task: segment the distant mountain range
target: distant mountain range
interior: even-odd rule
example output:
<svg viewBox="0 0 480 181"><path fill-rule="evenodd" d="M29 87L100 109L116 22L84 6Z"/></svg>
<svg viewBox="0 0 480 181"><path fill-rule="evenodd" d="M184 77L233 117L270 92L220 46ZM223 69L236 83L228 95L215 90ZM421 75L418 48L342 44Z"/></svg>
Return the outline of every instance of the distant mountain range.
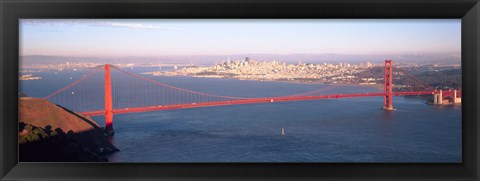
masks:
<svg viewBox="0 0 480 181"><path fill-rule="evenodd" d="M296 63L300 61L304 63L341 63L365 63L369 61L373 63L381 63L386 59L391 59L403 63L434 64L460 64L461 60L460 53L420 53L418 54L401 54L391 55L387 54L365 55L343 54L288 54L284 55L278 54L246 54L224 55L199 55L177 56L128 56L81 57L52 56L38 55L21 56L20 59L21 64L48 64L72 62L84 62L107 63L131 63L140 64L163 63L174 63L183 64L190 63L198 65L209 65L228 60L243 60L248 56L250 60L269 61L274 60L282 62L292 63Z"/></svg>

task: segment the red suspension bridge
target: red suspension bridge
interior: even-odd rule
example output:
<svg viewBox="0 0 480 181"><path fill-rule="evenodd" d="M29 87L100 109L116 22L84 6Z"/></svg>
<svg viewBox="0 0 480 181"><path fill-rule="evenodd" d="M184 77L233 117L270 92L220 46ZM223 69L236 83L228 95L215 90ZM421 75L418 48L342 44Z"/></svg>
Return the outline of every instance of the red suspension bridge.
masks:
<svg viewBox="0 0 480 181"><path fill-rule="evenodd" d="M299 94L269 97L243 97L220 95L190 90L166 84L129 72L108 64L95 68L92 72L73 82L59 90L45 97L47 99L57 104L86 116L97 116L104 115L106 122L106 131L113 134L113 115L120 114L191 108L246 104L271 103L279 102L345 98L366 97L384 97L383 109L388 110L394 110L392 100L392 96L433 95L435 104L441 104L447 101L455 103L460 102L461 91L453 90L437 90L400 68L396 68L398 72L393 72L393 62L390 60L385 60L385 64L383 68L384 80L384 88L383 92L375 92L353 93L349 92L334 94L319 94L323 91L335 88L335 86L330 86L320 89ZM393 75L408 76L411 81L410 91L394 92ZM104 105L98 104L103 101ZM116 77L116 81L111 81ZM103 75L99 72L104 71ZM98 87L104 87L100 90Z"/></svg>

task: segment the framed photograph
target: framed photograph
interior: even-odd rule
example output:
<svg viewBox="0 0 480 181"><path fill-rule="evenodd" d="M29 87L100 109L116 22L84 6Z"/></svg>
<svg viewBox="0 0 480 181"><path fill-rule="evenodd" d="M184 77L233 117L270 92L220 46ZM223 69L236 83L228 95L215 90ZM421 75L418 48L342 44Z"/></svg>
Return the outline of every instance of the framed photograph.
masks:
<svg viewBox="0 0 480 181"><path fill-rule="evenodd" d="M478 81L480 4L476 1L336 1L317 1L295 2L265 1L215 1L193 2L147 1L143 2L123 1L7 1L2 4L1 119L1 178L6 180L53 179L87 180L150 179L251 179L296 180L300 179L389 180L475 180L479 179L478 114Z"/></svg>

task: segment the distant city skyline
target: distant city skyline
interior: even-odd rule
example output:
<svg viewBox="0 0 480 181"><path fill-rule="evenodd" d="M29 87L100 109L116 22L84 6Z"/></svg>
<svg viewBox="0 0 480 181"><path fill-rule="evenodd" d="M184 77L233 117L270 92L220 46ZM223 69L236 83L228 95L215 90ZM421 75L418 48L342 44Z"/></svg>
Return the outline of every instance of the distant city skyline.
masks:
<svg viewBox="0 0 480 181"><path fill-rule="evenodd" d="M409 54L415 54L442 55L446 54L460 56L461 46L461 19L386 20L172 20L142 20L126 19L122 20L106 19L20 19L20 56L37 55L66 56L78 57L87 56L97 57L108 56L181 56L210 55L223 56L243 54L275 54L279 55L300 54L331 54L354 55L381 55L390 54L394 56Z"/></svg>

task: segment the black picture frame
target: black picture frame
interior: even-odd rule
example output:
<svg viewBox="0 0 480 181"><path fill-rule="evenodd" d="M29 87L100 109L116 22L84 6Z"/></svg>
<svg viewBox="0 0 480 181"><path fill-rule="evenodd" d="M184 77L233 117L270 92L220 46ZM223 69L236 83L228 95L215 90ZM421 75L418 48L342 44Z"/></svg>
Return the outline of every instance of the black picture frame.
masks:
<svg viewBox="0 0 480 181"><path fill-rule="evenodd" d="M62 1L54 0L1 0L0 5L1 46L0 77L0 128L1 132L0 145L0 179L5 180L176 180L189 179L220 180L296 180L301 179L324 180L474 180L480 179L479 154L480 150L479 137L479 100L480 22L480 4L478 0L318 0L283 1L277 0L242 1L228 0L172 1L168 0L156 1L145 0L141 1L127 0L122 1L66 0ZM448 18L462 18L462 75L463 87L462 113L463 163L456 164L438 163L406 163L402 164L392 163L186 163L18 163L17 137L18 123L17 115L18 105L18 94L19 18L213 18L217 19L244 18L248 19L257 18L307 19L316 18L403 18L423 18L427 19Z"/></svg>

